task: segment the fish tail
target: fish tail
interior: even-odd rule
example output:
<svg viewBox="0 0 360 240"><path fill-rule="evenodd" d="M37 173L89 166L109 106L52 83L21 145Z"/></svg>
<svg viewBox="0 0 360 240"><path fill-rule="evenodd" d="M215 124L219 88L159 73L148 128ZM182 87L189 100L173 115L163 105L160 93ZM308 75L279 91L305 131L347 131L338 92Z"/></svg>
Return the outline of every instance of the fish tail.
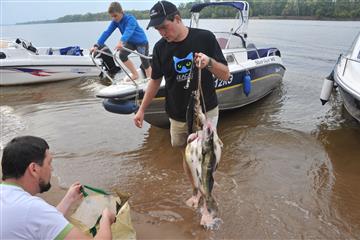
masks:
<svg viewBox="0 0 360 240"><path fill-rule="evenodd" d="M211 196L206 197L206 206L210 214L214 217L216 217L218 212L218 205L215 199L210 195Z"/></svg>

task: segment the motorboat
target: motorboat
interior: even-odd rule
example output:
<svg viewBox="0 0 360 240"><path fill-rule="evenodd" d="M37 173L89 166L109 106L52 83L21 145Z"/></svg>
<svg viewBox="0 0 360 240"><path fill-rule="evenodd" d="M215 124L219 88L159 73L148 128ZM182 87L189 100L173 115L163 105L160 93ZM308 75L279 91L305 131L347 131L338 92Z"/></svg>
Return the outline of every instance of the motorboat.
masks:
<svg viewBox="0 0 360 240"><path fill-rule="evenodd" d="M219 79L215 79L215 84L219 105L220 111L239 108L261 99L270 93L278 86L282 79L285 72L285 68L282 62L280 50L276 48L258 48L252 43L248 43L247 38L247 32L249 12L249 4L245 1L234 1L232 2L211 2L195 4L191 9L191 16L190 27L197 28L199 25L200 13L204 8L218 6L229 7L235 9L237 13L236 17L235 26L230 27L228 32L214 32L218 42L228 63L231 75L230 79L226 81ZM103 105L105 109L111 112L121 114L127 114L135 112L146 91L147 81L143 72L144 71L138 70L140 77L137 81L129 81L129 77L125 77L123 81L116 81L110 86L103 88L97 93L97 97L104 98ZM169 122L168 117L165 111L165 79L161 83L159 91L145 112L144 120L149 123L158 127L165 128L169 126Z"/></svg>
<svg viewBox="0 0 360 240"><path fill-rule="evenodd" d="M101 72L96 66L89 55L88 50L82 49L78 46L73 46L61 48L57 47L36 47L32 45L32 43L23 39L17 38L18 39L0 40L0 85L18 85L57 81L71 79L81 77L85 77L98 76Z"/></svg>
<svg viewBox="0 0 360 240"><path fill-rule="evenodd" d="M330 75L324 80L320 98L323 104L324 105L329 99L332 91L334 87L337 87L343 100L343 103L346 109L350 114L355 119L360 122L360 32L359 32L352 45L348 52L339 56L336 64Z"/></svg>

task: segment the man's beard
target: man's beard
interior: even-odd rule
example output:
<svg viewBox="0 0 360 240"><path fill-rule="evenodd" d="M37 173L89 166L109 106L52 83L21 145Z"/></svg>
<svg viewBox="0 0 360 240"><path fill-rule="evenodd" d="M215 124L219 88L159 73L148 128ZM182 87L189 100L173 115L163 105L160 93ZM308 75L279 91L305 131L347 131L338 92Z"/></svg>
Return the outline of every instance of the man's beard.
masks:
<svg viewBox="0 0 360 240"><path fill-rule="evenodd" d="M40 179L39 184L40 193L46 192L47 191L51 188L51 184L50 181L47 183L44 182L44 180Z"/></svg>

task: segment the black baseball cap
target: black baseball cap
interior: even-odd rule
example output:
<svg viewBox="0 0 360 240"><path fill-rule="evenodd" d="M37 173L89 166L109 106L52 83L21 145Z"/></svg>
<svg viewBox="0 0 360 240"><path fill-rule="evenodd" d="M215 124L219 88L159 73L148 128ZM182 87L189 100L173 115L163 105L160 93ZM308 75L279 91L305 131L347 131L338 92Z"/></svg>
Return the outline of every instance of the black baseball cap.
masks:
<svg viewBox="0 0 360 240"><path fill-rule="evenodd" d="M147 27L148 30L151 27L157 26L163 23L167 16L171 15L178 11L177 7L172 3L167 1L158 1L150 10L150 21Z"/></svg>

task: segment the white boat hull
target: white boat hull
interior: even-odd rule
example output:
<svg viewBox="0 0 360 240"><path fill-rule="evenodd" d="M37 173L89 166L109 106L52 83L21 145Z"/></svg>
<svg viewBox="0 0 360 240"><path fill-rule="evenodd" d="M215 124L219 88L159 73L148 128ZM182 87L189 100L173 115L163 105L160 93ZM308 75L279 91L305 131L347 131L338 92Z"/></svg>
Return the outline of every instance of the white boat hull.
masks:
<svg viewBox="0 0 360 240"><path fill-rule="evenodd" d="M88 50L81 50L81 55L62 55L60 48L50 48L44 47L36 48L31 45L33 49L27 49L29 43L24 41L19 43L15 41L1 41L2 44L0 48L1 55L0 64L0 86L30 84L56 81L72 79L80 77L100 76L101 70L96 67L89 55Z"/></svg>
<svg viewBox="0 0 360 240"><path fill-rule="evenodd" d="M353 46L350 52L344 56L340 56L334 70L334 78L336 83L339 87L339 90L343 100L344 105L347 110L356 120L360 122L360 34L359 34L353 45Z"/></svg>
<svg viewBox="0 0 360 240"><path fill-rule="evenodd" d="M32 66L22 67L18 66L14 67L0 67L0 86L10 85L14 85L29 84L49 82L71 79L81 77L86 77L97 76L101 73L96 67L88 65L90 66Z"/></svg>
<svg viewBox="0 0 360 240"><path fill-rule="evenodd" d="M352 65L352 72L348 74L344 74L345 60L347 59L343 59L336 65L334 77L336 82L339 87L339 91L343 100L344 105L349 114L353 117L360 122L360 63L357 64L359 65L356 70ZM359 75L354 75L357 70Z"/></svg>

